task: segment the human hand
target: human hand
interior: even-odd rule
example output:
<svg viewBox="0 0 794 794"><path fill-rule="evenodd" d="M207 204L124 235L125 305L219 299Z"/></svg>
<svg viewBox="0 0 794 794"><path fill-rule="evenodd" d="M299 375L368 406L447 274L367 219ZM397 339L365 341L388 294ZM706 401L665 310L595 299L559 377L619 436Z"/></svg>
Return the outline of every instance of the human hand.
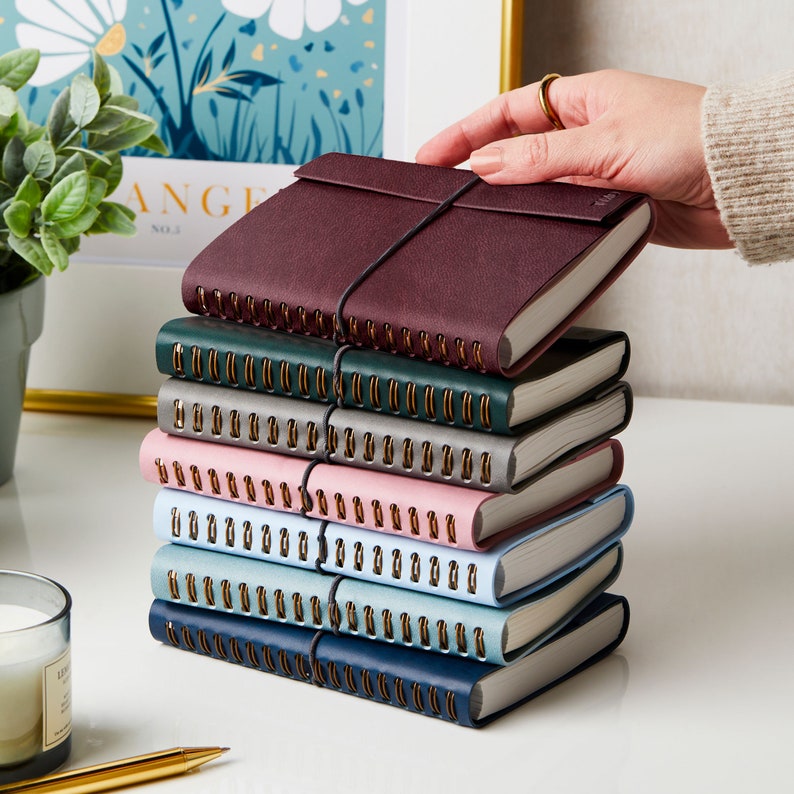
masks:
<svg viewBox="0 0 794 794"><path fill-rule="evenodd" d="M514 184L556 180L646 193L656 200L657 224L652 242L682 248L725 248L734 247L720 219L705 161L701 133L701 103L706 88L694 84L615 70L608 70L555 79L548 87L547 99L566 129L555 130L540 107L537 82L503 94L436 135L422 146L415 157L418 163L452 166L468 160L473 171L492 184Z"/></svg>

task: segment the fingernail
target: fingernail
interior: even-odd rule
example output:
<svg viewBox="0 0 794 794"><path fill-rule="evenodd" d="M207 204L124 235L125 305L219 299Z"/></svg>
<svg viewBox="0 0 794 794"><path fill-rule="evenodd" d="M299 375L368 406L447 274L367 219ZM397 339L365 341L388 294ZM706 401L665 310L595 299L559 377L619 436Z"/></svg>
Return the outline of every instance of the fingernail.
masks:
<svg viewBox="0 0 794 794"><path fill-rule="evenodd" d="M469 162L472 170L481 176L486 176L497 172L501 170L503 165L502 158L502 149L498 147L490 147L475 151L470 155Z"/></svg>

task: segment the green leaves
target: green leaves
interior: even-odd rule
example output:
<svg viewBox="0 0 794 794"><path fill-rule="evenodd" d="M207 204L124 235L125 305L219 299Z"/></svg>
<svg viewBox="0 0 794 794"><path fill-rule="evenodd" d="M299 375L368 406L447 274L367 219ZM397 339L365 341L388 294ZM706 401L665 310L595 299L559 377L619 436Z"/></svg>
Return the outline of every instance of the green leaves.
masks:
<svg viewBox="0 0 794 794"><path fill-rule="evenodd" d="M135 213L124 205L107 200L122 180L123 164L120 151L138 146L166 156L169 151L157 134L157 122L138 110L137 100L124 94L119 72L94 51L92 77L78 73L54 100L44 127L28 121L15 93L28 82L39 64L39 50L21 49L0 56L0 275L0 290L12 282L19 283L19 259L29 265L28 280L32 272L46 274L67 268L70 254L78 250L82 235L109 233L127 236L135 235ZM6 277L16 267L10 282Z"/></svg>

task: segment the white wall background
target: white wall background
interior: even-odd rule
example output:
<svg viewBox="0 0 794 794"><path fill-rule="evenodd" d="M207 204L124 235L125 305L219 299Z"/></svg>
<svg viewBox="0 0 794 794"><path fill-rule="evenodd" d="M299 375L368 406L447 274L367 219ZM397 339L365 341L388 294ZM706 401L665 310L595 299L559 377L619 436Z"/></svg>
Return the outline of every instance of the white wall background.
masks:
<svg viewBox="0 0 794 794"><path fill-rule="evenodd" d="M794 403L794 263L750 268L732 252L688 252L649 246L587 317L591 323L625 328L633 341L633 359L628 375L637 393L757 402ZM524 82L535 80L552 70L567 75L611 66L705 84L751 79L774 70L794 68L791 33L794 28L794 5L784 0L763 0L754 4L737 0L553 0L525 0Z"/></svg>

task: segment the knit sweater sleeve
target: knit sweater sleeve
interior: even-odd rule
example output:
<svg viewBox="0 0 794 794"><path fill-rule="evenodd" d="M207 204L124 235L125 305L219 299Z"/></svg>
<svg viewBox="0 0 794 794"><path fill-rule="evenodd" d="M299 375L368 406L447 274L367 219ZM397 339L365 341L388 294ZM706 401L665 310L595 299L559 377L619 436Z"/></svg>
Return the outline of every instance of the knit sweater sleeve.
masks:
<svg viewBox="0 0 794 794"><path fill-rule="evenodd" d="M773 74L759 80L738 85L716 85L709 87L703 100L702 127L707 167L722 220L740 255L750 264L763 264L794 259L794 70Z"/></svg>

